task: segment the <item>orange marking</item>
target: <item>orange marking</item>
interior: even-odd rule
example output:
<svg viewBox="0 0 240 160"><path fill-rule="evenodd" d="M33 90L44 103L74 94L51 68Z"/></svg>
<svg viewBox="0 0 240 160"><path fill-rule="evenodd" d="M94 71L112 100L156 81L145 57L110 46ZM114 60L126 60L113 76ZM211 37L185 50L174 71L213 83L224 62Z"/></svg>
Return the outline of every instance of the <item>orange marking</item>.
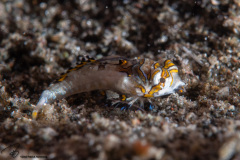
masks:
<svg viewBox="0 0 240 160"><path fill-rule="evenodd" d="M32 115L33 119L36 119L37 118L38 112L37 111L33 111Z"/></svg>
<svg viewBox="0 0 240 160"><path fill-rule="evenodd" d="M132 69L131 71L132 67L132 66L127 67L129 68L125 68L119 67L119 72L123 72L128 73L126 74L130 77L132 73Z"/></svg>
<svg viewBox="0 0 240 160"><path fill-rule="evenodd" d="M162 69L162 72L161 77L165 78L165 79L169 77L170 76L167 70L168 69Z"/></svg>
<svg viewBox="0 0 240 160"><path fill-rule="evenodd" d="M144 64L145 60L146 59L141 59L139 63L140 63L140 65Z"/></svg>
<svg viewBox="0 0 240 160"><path fill-rule="evenodd" d="M174 62L173 64L171 60L166 60L164 63L164 68L167 69L170 67L175 65Z"/></svg>
<svg viewBox="0 0 240 160"><path fill-rule="evenodd" d="M160 68L160 64L159 63L155 63L154 65L154 69L158 68L159 66Z"/></svg>
<svg viewBox="0 0 240 160"><path fill-rule="evenodd" d="M152 79L153 81L154 76L159 72L161 71L158 70L156 71L152 74L151 80Z"/></svg>
<svg viewBox="0 0 240 160"><path fill-rule="evenodd" d="M150 96L153 97L153 95L156 91L157 92L162 89L160 85L162 84L160 83L157 85L153 86L149 92L150 93L146 96Z"/></svg>
<svg viewBox="0 0 240 160"><path fill-rule="evenodd" d="M137 71L138 75L143 82L145 83L146 81L147 76L146 78L143 72L140 68L141 68L145 61L145 59L141 59L139 63L141 65L137 67Z"/></svg>
<svg viewBox="0 0 240 160"><path fill-rule="evenodd" d="M90 57L89 62L93 63L97 61L96 60L92 58L91 59Z"/></svg>
<svg viewBox="0 0 240 160"><path fill-rule="evenodd" d="M104 96L106 95L104 91L100 91L100 94Z"/></svg>
<svg viewBox="0 0 240 160"><path fill-rule="evenodd" d="M82 62L73 68L72 68L68 70L67 71L66 73L62 75L58 81L60 81L60 82L66 79L66 78L68 74L69 73L73 71L75 71L79 69L88 63L89 62L83 61ZM95 62L95 60L91 60L94 62Z"/></svg>
<svg viewBox="0 0 240 160"><path fill-rule="evenodd" d="M169 71L172 79L170 86L173 84L173 78L172 73L178 73L178 70L176 69L171 70Z"/></svg>
<svg viewBox="0 0 240 160"><path fill-rule="evenodd" d="M82 67L87 64L87 62L83 62L81 63L74 68L78 69Z"/></svg>
<svg viewBox="0 0 240 160"><path fill-rule="evenodd" d="M144 94L144 96L142 97L149 98L153 97L153 95L149 94Z"/></svg>
<svg viewBox="0 0 240 160"><path fill-rule="evenodd" d="M122 65L123 65L127 64L127 60L119 60L119 64Z"/></svg>
<svg viewBox="0 0 240 160"><path fill-rule="evenodd" d="M63 74L65 75L62 75L58 81L60 81L60 82L64 80L67 76L67 74Z"/></svg>
<svg viewBox="0 0 240 160"><path fill-rule="evenodd" d="M148 80L150 80L151 74L151 72L149 72L149 74L147 76Z"/></svg>
<svg viewBox="0 0 240 160"><path fill-rule="evenodd" d="M139 76L144 83L146 82L145 77L143 73L140 69L141 66L137 68L137 72Z"/></svg>
<svg viewBox="0 0 240 160"><path fill-rule="evenodd" d="M77 67L70 69L67 71L68 73L72 71L74 71L78 69Z"/></svg>
<svg viewBox="0 0 240 160"><path fill-rule="evenodd" d="M126 100L126 95L122 95L121 98L122 96L121 100L124 101Z"/></svg>
<svg viewBox="0 0 240 160"><path fill-rule="evenodd" d="M144 93L146 92L145 88L141 85L137 85L136 87L141 89L141 92Z"/></svg>

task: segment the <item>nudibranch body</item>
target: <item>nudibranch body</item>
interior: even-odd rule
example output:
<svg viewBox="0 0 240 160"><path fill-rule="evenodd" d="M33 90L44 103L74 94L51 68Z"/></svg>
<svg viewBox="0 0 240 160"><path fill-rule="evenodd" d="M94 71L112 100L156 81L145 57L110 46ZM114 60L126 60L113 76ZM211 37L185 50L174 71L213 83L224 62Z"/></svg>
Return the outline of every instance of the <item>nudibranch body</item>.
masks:
<svg viewBox="0 0 240 160"><path fill-rule="evenodd" d="M58 99L64 98L74 94L96 90L110 90L119 93L123 96L122 100L127 101L130 107L136 100L140 99L140 107L143 107L144 100L153 98L171 94L181 89L186 83L182 82L178 74L178 67L173 63L169 59L165 61L162 68L158 62L146 58L144 59L129 59L121 57L111 57L103 59L95 60L90 58L86 60L84 60L74 68L68 70L67 73L63 74L56 84L53 84L43 92L38 103L37 102L36 108L33 112L32 116L35 119L39 110L43 105L51 103Z"/></svg>

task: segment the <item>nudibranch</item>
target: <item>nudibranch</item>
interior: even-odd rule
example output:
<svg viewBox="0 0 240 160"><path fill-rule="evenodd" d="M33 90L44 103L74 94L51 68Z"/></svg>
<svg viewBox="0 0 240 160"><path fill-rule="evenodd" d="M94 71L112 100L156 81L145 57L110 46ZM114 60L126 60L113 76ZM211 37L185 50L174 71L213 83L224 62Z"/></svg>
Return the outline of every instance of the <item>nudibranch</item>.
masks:
<svg viewBox="0 0 240 160"><path fill-rule="evenodd" d="M42 94L38 103L37 104L35 109L32 114L33 119L36 119L38 113L41 108L46 104L50 104L56 100L64 98L74 94L96 90L110 90L118 93L122 95L122 100L128 103L130 107L135 101L140 100L140 107L143 107L144 100L158 97L171 94L181 90L185 84L180 78L178 72L178 67L170 60L165 60L163 67L157 62L147 58L143 59L136 58L132 59L129 59L121 57L109 57L103 59L97 60L91 59L93 58L84 59L75 67L70 69L58 79L57 83L50 85Z"/></svg>

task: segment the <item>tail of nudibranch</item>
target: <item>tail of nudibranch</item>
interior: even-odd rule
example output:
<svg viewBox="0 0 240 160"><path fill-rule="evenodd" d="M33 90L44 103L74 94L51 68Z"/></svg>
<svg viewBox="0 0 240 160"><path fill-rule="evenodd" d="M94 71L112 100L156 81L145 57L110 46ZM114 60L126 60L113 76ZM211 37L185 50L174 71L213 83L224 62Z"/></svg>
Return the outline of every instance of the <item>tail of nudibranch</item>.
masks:
<svg viewBox="0 0 240 160"><path fill-rule="evenodd" d="M37 104L35 109L32 113L32 118L35 119L37 118L39 110L45 105L50 103L54 100L56 99L56 95L55 93L50 91L51 90L45 90L42 94L38 103Z"/></svg>
<svg viewBox="0 0 240 160"><path fill-rule="evenodd" d="M41 96L37 104L35 109L32 114L33 119L36 119L38 114L39 110L41 110L44 105L53 103L55 100L64 98L69 96L75 93L76 93L76 89L74 89L74 87L76 88L73 83L76 83L76 79L74 82L74 80L72 81L68 79L68 80L56 83L57 84L53 84L41 94ZM71 80L71 77L70 78Z"/></svg>

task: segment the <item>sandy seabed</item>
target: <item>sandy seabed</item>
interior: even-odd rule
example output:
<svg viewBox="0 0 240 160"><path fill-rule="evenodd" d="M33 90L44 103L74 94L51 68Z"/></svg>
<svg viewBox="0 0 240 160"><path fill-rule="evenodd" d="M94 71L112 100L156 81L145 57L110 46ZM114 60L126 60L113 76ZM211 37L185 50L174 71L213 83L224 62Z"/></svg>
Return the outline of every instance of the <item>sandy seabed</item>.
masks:
<svg viewBox="0 0 240 160"><path fill-rule="evenodd" d="M0 160L11 159L104 159L138 160L151 159L174 160L240 160L240 123L239 119L240 93L240 0L141 0L135 1L125 0L121 1L113 0L98 1L94 0L1 0L0 5L0 149ZM138 57L159 60L171 59L179 68L182 80L187 84L183 93L153 99L157 105L152 111L139 111L133 110L123 111L119 108L112 107L102 94L97 91L75 95L46 106L36 121L32 120L31 113L37 102L42 91L70 67L75 66L78 57L88 55L97 59L112 55L116 55L131 58Z"/></svg>

